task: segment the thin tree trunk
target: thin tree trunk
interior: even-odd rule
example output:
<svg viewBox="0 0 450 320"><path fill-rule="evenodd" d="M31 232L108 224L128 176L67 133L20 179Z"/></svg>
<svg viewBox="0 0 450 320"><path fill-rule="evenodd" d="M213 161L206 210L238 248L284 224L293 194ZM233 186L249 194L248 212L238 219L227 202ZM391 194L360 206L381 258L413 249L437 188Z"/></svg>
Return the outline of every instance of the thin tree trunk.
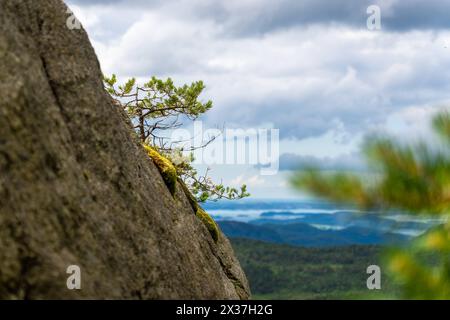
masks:
<svg viewBox="0 0 450 320"><path fill-rule="evenodd" d="M144 143L146 139L145 134L144 118L141 108L138 113L139 117L139 124L140 138L143 143Z"/></svg>

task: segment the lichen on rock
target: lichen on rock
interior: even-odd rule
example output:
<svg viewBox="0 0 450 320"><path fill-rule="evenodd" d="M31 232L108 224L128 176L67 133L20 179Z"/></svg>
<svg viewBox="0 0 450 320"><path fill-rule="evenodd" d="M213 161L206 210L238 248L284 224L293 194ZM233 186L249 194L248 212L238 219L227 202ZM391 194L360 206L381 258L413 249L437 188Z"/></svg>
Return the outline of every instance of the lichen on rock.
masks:
<svg viewBox="0 0 450 320"><path fill-rule="evenodd" d="M184 182L180 178L178 181L184 193L188 199L191 206L197 217L201 220L208 230L215 242L217 242L219 238L219 229L216 223L209 214L202 209L195 198L190 191Z"/></svg>
<svg viewBox="0 0 450 320"><path fill-rule="evenodd" d="M162 175L163 179L171 194L174 195L176 191L177 177L177 173L176 169L170 160L165 157L159 153L156 149L148 145L144 144L144 148L149 156L153 161Z"/></svg>

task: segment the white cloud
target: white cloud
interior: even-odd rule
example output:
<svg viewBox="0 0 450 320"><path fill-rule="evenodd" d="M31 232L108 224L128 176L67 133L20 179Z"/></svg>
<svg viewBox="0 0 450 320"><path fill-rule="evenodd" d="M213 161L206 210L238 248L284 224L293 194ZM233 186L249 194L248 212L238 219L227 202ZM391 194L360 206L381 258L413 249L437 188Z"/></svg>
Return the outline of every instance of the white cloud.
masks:
<svg viewBox="0 0 450 320"><path fill-rule="evenodd" d="M244 184L245 184L249 187L260 187L264 185L266 181L265 180L265 179L258 175L248 176L247 177L244 173L231 180L230 185L234 186L238 186Z"/></svg>
<svg viewBox="0 0 450 320"><path fill-rule="evenodd" d="M209 114L207 118L211 123L221 125L225 119L229 123L244 126L255 126L268 122L280 129L283 137L291 136L299 138L323 134L338 124L353 134L370 126L383 123L389 114L402 108L429 103L435 103L447 99L450 86L449 76L441 71L450 67L450 56L443 46L450 33L435 34L428 32L415 32L399 34L379 33L340 27L326 27L296 28L273 32L262 37L244 38L223 37L223 26L207 19L198 21L182 20L158 11L148 11L129 27L124 34L113 41L103 42L97 39L95 44L105 73L110 74L114 72L123 77L138 76L144 78L155 74L162 77L170 76L179 82L188 82L200 79L204 80L208 89L204 96L215 101L215 107Z"/></svg>
<svg viewBox="0 0 450 320"><path fill-rule="evenodd" d="M190 0L167 1L123 0L96 1L92 0L68 0L78 5L71 7L89 32L105 74L117 73L120 78L136 76L142 80L154 75L173 78L179 84L202 79L208 87L203 98L214 100L214 107L204 118L209 126L257 127L266 126L279 128L282 137L281 152L328 158L333 161L358 151L358 145L365 133L379 129L407 139L431 135L428 123L437 106L450 106L450 75L446 70L450 69L450 21L447 13L450 2L437 0L421 1L377 0L382 8L383 28L382 32L371 32L365 29L366 19L363 1L288 0L276 1L236 0L226 1ZM245 182L266 195L276 195L283 179L279 176L263 179L248 168L240 169L244 171L229 184L236 186ZM236 167L226 167L217 172L217 179L236 177Z"/></svg>

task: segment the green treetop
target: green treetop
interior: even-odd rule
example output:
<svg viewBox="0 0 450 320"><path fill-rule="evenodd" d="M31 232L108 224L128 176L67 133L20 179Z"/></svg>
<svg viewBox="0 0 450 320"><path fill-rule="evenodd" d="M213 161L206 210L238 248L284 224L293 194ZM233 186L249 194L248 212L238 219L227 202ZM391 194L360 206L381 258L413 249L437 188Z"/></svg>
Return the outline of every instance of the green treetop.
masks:
<svg viewBox="0 0 450 320"><path fill-rule="evenodd" d="M212 101L202 102L199 98L205 88L202 81L194 82L190 85L176 86L170 78L163 80L153 77L147 82L139 86L135 78L130 79L122 85L118 85L116 74L109 78L104 76L105 88L114 99L116 103L126 111L142 144L151 147L153 151L149 154L155 155L154 161L167 158L175 167L178 177L187 185L190 192L201 202L225 198L230 200L243 198L249 196L244 184L239 189L225 186L221 183L214 183L208 175L209 169L201 176L192 165L194 159L192 151L205 147L218 137L213 136L201 145L190 147L188 151L184 147L185 141L173 141L164 135L165 132L181 127L185 121L193 121L212 108ZM163 157L155 157L158 152ZM186 156L186 152L191 153Z"/></svg>

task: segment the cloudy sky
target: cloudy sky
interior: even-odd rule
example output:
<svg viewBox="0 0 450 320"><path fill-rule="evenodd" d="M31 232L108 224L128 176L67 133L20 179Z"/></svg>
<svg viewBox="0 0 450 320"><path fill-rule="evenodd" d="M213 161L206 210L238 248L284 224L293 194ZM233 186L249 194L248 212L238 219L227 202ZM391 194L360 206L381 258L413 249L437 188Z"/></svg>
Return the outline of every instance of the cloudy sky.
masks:
<svg viewBox="0 0 450 320"><path fill-rule="evenodd" d="M402 139L410 140L429 135L428 121L434 112L450 102L450 20L450 0L370 0L224 0L220 1L202 0L71 0L67 2L87 30L98 55L105 75L115 73L122 79L136 77L142 81L153 75L173 78L178 84L202 79L208 87L202 98L214 100L214 107L204 119L206 127L275 128L280 129L280 173L274 176L261 176L259 169L251 165L213 166L213 176L231 184L247 183L255 197L280 197L293 196L285 181L297 163L314 162L327 169L364 170L359 155L359 145L366 134L376 131L388 132ZM381 30L367 30L367 7L374 4L381 8Z"/></svg>

